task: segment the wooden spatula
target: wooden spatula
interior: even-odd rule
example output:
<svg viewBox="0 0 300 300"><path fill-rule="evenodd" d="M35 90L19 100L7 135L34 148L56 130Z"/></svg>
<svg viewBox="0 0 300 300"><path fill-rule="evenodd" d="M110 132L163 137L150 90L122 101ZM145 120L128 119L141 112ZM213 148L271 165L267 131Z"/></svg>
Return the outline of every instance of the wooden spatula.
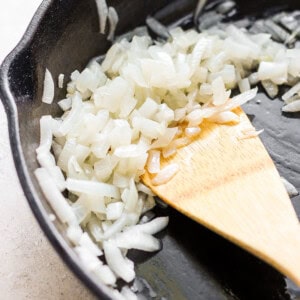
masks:
<svg viewBox="0 0 300 300"><path fill-rule="evenodd" d="M146 173L142 179L160 198L179 211L245 249L268 263L293 280L296 284L300 285L300 229L299 222L286 191L281 182L280 177L269 155L258 137L241 139L241 132L253 127L242 109L237 109L241 122L236 125L218 125L208 122L203 122L201 134L189 145L178 150L176 155L162 162L162 166L175 162L179 164L180 170L170 181L163 185L153 186L151 182L151 174Z"/></svg>

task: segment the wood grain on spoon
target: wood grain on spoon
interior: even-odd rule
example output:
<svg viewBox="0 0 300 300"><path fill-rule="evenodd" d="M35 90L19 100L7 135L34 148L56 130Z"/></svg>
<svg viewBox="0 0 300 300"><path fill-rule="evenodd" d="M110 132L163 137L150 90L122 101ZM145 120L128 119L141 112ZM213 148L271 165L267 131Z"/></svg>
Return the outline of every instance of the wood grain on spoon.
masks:
<svg viewBox="0 0 300 300"><path fill-rule="evenodd" d="M155 186L151 184L152 175L146 173L142 179L161 199L182 213L214 231L250 252L273 266L300 285L300 229L298 219L272 160L258 137L243 139L239 139L242 130L253 127L242 109L237 109L236 113L240 116L241 122L236 125L217 125L206 121L201 124L201 134L189 145L178 150L177 154L170 158L162 161L162 166L174 162L179 164L180 171L166 184Z"/></svg>

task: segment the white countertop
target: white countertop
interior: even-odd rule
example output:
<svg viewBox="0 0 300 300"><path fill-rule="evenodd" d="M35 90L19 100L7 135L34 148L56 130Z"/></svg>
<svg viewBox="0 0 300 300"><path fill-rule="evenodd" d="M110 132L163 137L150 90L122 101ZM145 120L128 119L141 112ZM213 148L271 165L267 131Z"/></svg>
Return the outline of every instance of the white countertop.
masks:
<svg viewBox="0 0 300 300"><path fill-rule="evenodd" d="M42 299L92 299L93 297L90 293L62 262L42 232L27 203L17 177L10 149L8 137L6 116L1 102L0 105L0 189L1 193L0 204L0 299L10 299L14 300L25 299L35 300ZM0 63L19 41L41 0L0 0Z"/></svg>

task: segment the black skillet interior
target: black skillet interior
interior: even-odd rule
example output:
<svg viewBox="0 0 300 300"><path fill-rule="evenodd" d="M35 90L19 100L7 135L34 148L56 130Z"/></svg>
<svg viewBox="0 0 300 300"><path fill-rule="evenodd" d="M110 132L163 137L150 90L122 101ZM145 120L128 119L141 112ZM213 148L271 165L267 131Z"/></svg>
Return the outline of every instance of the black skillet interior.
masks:
<svg viewBox="0 0 300 300"><path fill-rule="evenodd" d="M99 285L80 268L72 251L63 237L63 226L58 223L52 224L46 215L52 211L41 193L32 172L37 168L35 153L39 138L39 120L42 115L59 113L57 105L49 106L41 103L44 69L48 68L55 78L62 72L68 75L71 71L83 68L91 57L105 53L109 45L104 36L98 33L98 20L94 0L45 0L39 9L22 41L1 66L0 95L8 115L10 136L13 154L19 177L30 206L44 231L62 258L87 286L102 299L110 298L103 287ZM132 252L131 255L137 263L137 273L146 298L160 299L164 297L168 299L293 299L300 294L300 290L295 287L276 271L259 260L201 226L171 209L157 207L156 212L160 215L167 214L171 216L169 228L159 236L163 239L163 250L153 255ZM299 125L299 116L281 115L280 108L282 104L280 100L269 100L263 95L258 95L262 101L259 105L253 102L244 107L247 113L254 117L252 121L257 128L266 128L261 136L281 174L294 184L300 191L300 153L299 149L300 137L297 133ZM164 23L168 24L192 11L197 1L179 0L138 0L118 1L107 1L118 10L120 18L118 33L122 33L142 24L148 14L157 14ZM277 0L243 1L238 2L241 14L260 14L270 9L287 10L300 8L297 0ZM292 202L300 216L300 197L295 197ZM56 99L62 99L64 92L56 89Z"/></svg>

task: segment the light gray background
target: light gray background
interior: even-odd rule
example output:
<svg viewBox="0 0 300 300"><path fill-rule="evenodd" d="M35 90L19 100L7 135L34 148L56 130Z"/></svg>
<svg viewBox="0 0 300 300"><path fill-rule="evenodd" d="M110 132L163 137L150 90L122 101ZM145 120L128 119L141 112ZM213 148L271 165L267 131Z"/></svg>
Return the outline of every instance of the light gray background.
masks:
<svg viewBox="0 0 300 300"><path fill-rule="evenodd" d="M28 206L17 177L12 158L8 137L6 116L1 102L0 104L0 229L0 299L4 300L9 299L15 300L22 299L92 299L90 292L82 285L62 262L40 229ZM0 0L0 63L18 42L23 34L35 11L42 0Z"/></svg>

